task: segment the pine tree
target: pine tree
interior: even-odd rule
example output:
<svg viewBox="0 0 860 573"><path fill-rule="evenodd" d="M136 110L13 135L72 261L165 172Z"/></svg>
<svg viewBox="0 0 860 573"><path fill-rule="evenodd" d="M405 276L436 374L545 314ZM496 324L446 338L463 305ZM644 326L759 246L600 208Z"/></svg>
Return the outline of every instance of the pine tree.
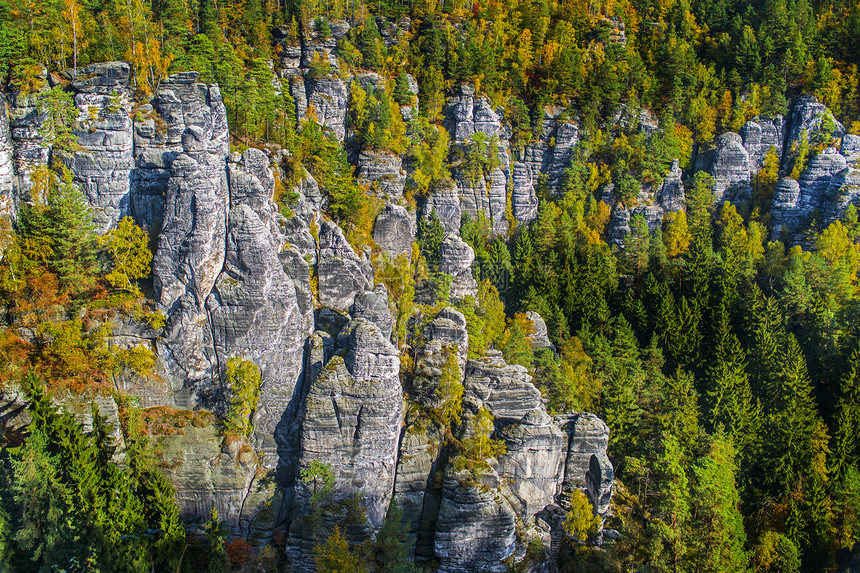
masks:
<svg viewBox="0 0 860 573"><path fill-rule="evenodd" d="M694 520L691 551L698 571L707 572L744 572L748 570L750 555L745 550L746 538L736 482L737 466L735 460L735 452L730 438L719 432L712 438L707 455L700 459L694 468L695 480L692 496Z"/></svg>
<svg viewBox="0 0 860 573"><path fill-rule="evenodd" d="M860 346L851 354L849 370L842 379L836 406L836 412L833 424L833 440L831 448L832 454L831 460L834 477L837 481L844 480L847 475L849 468L857 468L860 463Z"/></svg>
<svg viewBox="0 0 860 573"><path fill-rule="evenodd" d="M392 498L387 511L383 525L376 537L375 558L379 573L418 573L418 568L409 560L408 537L402 521L403 513L396 500Z"/></svg>
<svg viewBox="0 0 860 573"><path fill-rule="evenodd" d="M686 569L685 565L688 559L691 512L691 504L689 482L681 449L676 438L670 435L663 439L661 452L655 462L658 473L653 489L657 498L649 528L652 539L650 549L650 563L655 571L668 572L678 572Z"/></svg>
<svg viewBox="0 0 860 573"><path fill-rule="evenodd" d="M709 368L708 375L710 382L706 397L708 403L710 423L714 429L722 428L737 448L738 453L744 461L751 460L754 448L759 442L758 432L762 413L757 401L753 396L746 370L747 366L743 350L737 337L728 331L719 341L714 364Z"/></svg>

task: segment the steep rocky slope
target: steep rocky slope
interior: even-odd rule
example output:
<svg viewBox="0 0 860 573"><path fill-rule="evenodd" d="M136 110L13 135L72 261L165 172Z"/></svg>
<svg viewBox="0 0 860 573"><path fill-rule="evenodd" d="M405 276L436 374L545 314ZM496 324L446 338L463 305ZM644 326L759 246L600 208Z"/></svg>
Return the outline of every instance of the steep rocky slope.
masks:
<svg viewBox="0 0 860 573"><path fill-rule="evenodd" d="M281 155L254 149L231 154L226 112L217 86L200 83L195 73L177 74L164 81L150 102L133 100L127 63L113 62L84 67L69 85L80 113L79 148L69 155L55 154L39 133L42 119L31 97L11 92L0 103L0 215L13 221L19 202L28 200L34 166L64 161L87 197L100 232L111 229L126 215L157 237L153 269L153 297L168 319L162 330L139 328L135 334L149 341L158 358L159 380L131 381L121 389L138 396L143 407L224 412L227 406L226 363L233 356L250 360L261 369L260 395L249 440L225 440L214 425L189 426L183 433L157 435L166 474L174 481L183 515L205 515L212 507L238 531L269 534L278 527L288 532L288 554L297 570L311 570L314 533L305 517L315 510L311 487L298 477L317 460L330 465L335 480L323 522L334 523L357 495L368 521L348 533L355 539L369 538L380 527L391 499L398 500L416 557L437 559L440 571L506 570L506 560L522 561L530 539L555 547L570 495L576 488L586 493L598 516L608 513L614 472L606 454L609 428L588 412L551 417L526 368L506 363L497 350L469 360L465 317L452 307L415 320L423 326L415 345L413 376L401 376L401 350L392 343L393 318L385 288L375 284L370 254L351 245L340 227L323 215L320 188L309 174L292 191L299 197L290 219L281 213L274 197ZM387 203L375 221L373 239L389 255L411 255L418 219L435 212L447 233L440 247L440 271L451 276L450 300L477 295L473 249L458 236L463 217L485 216L494 234L505 235L513 223L534 220L538 207L536 190L542 178L549 193L556 193L580 136L580 126L560 110L547 108L542 132L522 150L512 149L510 126L504 112L467 85L448 98L445 113L452 146L466 145L480 132L495 142L493 165L476 181L454 165L451 179L434 186L415 212L401 198L411 173L402 156L365 150L356 157L358 179ZM760 118L718 138L713 148L697 154L695 167L714 176L717 198L739 202L751 197L750 182L772 146L784 165L797 142L821 130L827 109L808 97L795 101L788 118ZM837 219L858 197L860 141L837 124L833 135L842 142L813 155L797 180L781 178L773 199L772 234L798 240L816 212L827 222ZM314 118L348 146L351 135L347 121L350 81L333 73L321 77L310 73L310 63L320 54L337 70L336 44L349 26L338 22L325 40L312 33L295 44L283 38L280 63L284 88L294 96L300 120ZM436 407L445 356L454 347L466 397L460 437L472 435L478 411L485 407L492 414L494 435L507 449L477 476L447 450L444 430L421 410ZM683 175L676 161L658 189L642 188L635 205L626 206L605 195L613 210L607 235L622 245L632 216L640 212L653 228L666 212L684 209ZM534 334L541 346L551 348L545 327ZM13 411L21 398L8 392L2 400ZM394 43L403 26L386 39Z"/></svg>
<svg viewBox="0 0 860 573"><path fill-rule="evenodd" d="M153 297L168 321L160 331L135 326L135 335L149 341L157 356L159 379L126 381L123 390L137 396L143 408L153 412L211 411L222 415L228 406L227 361L238 356L260 367L261 385L250 438L224 438L217 425L191 414L177 431L154 432L165 472L177 487L177 497L183 516L206 515L213 507L236 531L269 535L279 528L288 532L287 552L296 570L313 570L310 550L317 541L305 518L314 508L308 483L297 477L315 461L330 465L335 481L322 519L334 523L356 494L368 521L348 533L355 539L367 538L381 526L392 497L401 505L417 557L438 559L442 571L501 570L510 555L522 560L530 537L550 537L548 523L534 517L542 511L561 511L572 479L604 514L612 479L589 478L605 459L606 440L594 442L594 451L572 454L570 422L550 418L525 368L506 364L497 353L466 362L468 339L464 317L450 307L427 319L413 383L405 390L401 381L400 352L391 342L393 320L385 287L374 285L370 260L351 246L340 228L322 215L320 191L310 175L293 190L300 198L289 220L274 203L277 163L259 149L231 154L226 114L217 86L200 84L195 73L178 74L165 81L149 103L132 98L129 65L116 62L84 67L69 85L80 113L79 148L70 157L54 152L40 137L41 118L29 99L12 94L0 117L0 172L5 216L13 220L18 203L30 199L29 174L37 165L65 161L90 203L99 231L110 230L126 215L157 237L153 266ZM536 214L533 173L563 168L561 149L531 151L531 162L511 162L503 139L498 152L506 157L481 185L472 187L456 175L451 190L457 217L442 216L450 231L442 244L440 270L452 275L451 299L476 295L472 249L459 236L459 213L485 212L499 234L507 231L506 204L513 195L514 214L524 222ZM462 432L468 433L477 408L487 406L495 419L495 434L507 444L507 454L491 461L481 480L498 492L489 494L453 463L439 427L409 404L432 406L445 347L457 344L461 375L470 408ZM305 80L307 105L316 107L316 117L343 139L347 84L339 80L311 80L297 71L290 84ZM392 255L411 254L416 214L389 202L377 219L373 234L379 246ZM466 91L449 105L469 110L453 113L455 139L476 130L503 135L503 120L483 100ZM363 153L356 173L392 200L402 193L401 159ZM7 391L3 401L13 413L21 398ZM303 46L301 56L330 47L311 43Z"/></svg>

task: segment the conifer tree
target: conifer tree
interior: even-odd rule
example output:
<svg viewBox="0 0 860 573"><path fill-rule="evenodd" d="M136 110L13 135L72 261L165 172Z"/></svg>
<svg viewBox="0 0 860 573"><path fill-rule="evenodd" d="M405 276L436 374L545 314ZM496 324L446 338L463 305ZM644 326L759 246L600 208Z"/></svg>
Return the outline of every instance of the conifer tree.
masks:
<svg viewBox="0 0 860 573"><path fill-rule="evenodd" d="M664 572L675 572L685 570L689 556L691 508L689 481L685 468L686 464L677 440L673 435L664 436L660 453L654 464L658 474L654 488L658 500L654 507L653 518L649 528L652 536L650 551L650 563L654 570Z"/></svg>
<svg viewBox="0 0 860 573"><path fill-rule="evenodd" d="M750 556L745 549L746 538L736 482L737 466L735 460L735 452L730 438L718 432L711 440L708 453L694 466L695 480L692 497L694 515L692 552L697 571L710 572L744 572L748 570Z"/></svg>

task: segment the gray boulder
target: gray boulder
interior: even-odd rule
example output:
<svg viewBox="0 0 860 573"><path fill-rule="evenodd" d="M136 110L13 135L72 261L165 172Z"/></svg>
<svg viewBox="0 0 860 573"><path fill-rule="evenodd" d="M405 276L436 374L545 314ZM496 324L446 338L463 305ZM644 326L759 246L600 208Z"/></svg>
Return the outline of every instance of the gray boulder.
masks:
<svg viewBox="0 0 860 573"><path fill-rule="evenodd" d="M408 211L403 207L389 203L377 217L373 229L373 239L381 249L391 257L395 257L399 255L404 254L411 258L412 244L415 235L413 221Z"/></svg>
<svg viewBox="0 0 860 573"><path fill-rule="evenodd" d="M795 99L792 105L788 124L789 128L788 136L786 140L786 151L790 151L800 141L802 133L806 132L809 141L813 141L822 130L826 115L832 116L831 112L812 95L804 95ZM836 139L841 138L845 131L844 126L834 119L833 124L835 131L831 134ZM787 160L789 154L785 153L782 160ZM787 167L784 163L781 168L785 169Z"/></svg>
<svg viewBox="0 0 860 573"><path fill-rule="evenodd" d="M400 362L397 351L373 323L363 319L355 319L342 336L346 351L344 357L333 356L311 383L302 407L299 469L306 468L313 459L330 464L336 481L329 501L343 500L361 491L362 503L372 530L381 527L393 490L403 408L401 386L398 378ZM311 491L305 482L297 482L293 512L296 517L308 512Z"/></svg>
<svg viewBox="0 0 860 573"><path fill-rule="evenodd" d="M497 168L473 181L466 176L460 168L454 168L453 173L463 215L467 214L472 221L478 220L480 213L490 224L493 234L503 234L507 233L508 223L505 215L507 179L501 169Z"/></svg>
<svg viewBox="0 0 860 573"><path fill-rule="evenodd" d="M286 273L278 254L283 240L274 223L280 217L271 201L273 181L266 165L256 153L247 153L232 175L232 189L236 192L227 222L227 235L224 268L207 300L207 304L219 363L223 365L232 357L237 356L253 361L261 370L262 378L259 403L254 416L256 446L263 456L263 466L272 469L277 465L276 427L292 402L295 387L301 373L303 341L309 333L304 330L309 321L299 306L296 286Z"/></svg>
<svg viewBox="0 0 860 573"><path fill-rule="evenodd" d="M538 200L535 194L533 183L533 176L529 164L518 162L513 164L512 177L511 203L514 217L521 223L527 223L537 217L538 204Z"/></svg>
<svg viewBox="0 0 860 573"><path fill-rule="evenodd" d="M506 426L499 435L506 445L507 453L499 458L498 475L507 485L517 503L512 505L524 523L554 501L556 484L565 458L564 446L567 437L541 407L529 412L517 423Z"/></svg>
<svg viewBox="0 0 860 573"><path fill-rule="evenodd" d="M715 148L699 155L696 161L696 170L704 170L714 178L714 190L715 198L718 203L722 201L725 194L727 199L734 197L739 188L747 188L751 178L750 173L750 162L749 155L743 144L741 136L736 133L729 132L718 137L715 143Z"/></svg>
<svg viewBox="0 0 860 573"><path fill-rule="evenodd" d="M384 285L380 284L372 291L365 291L356 295L350 314L355 319L362 318L366 319L376 325L386 338L390 338L392 333L393 323L391 312L388 305L388 294Z"/></svg>
<svg viewBox="0 0 860 573"><path fill-rule="evenodd" d="M604 515L608 508L604 504L611 493L612 469L606 457L609 435L609 430L605 423L593 414L583 413L570 416L560 417L557 421L568 436L567 453L563 477L561 483L559 499L562 507L568 507L570 495L574 489L579 489L588 495L598 514ZM593 471L592 458L596 456L596 466ZM587 476L591 471L591 477Z"/></svg>
<svg viewBox="0 0 860 573"><path fill-rule="evenodd" d="M461 380L464 375L469 343L469 339L465 317L458 311L447 306L435 316L422 330L423 343L416 350L415 372L410 393L411 398L428 407L438 407L441 399L436 393L449 350L456 352Z"/></svg>
<svg viewBox="0 0 860 573"><path fill-rule="evenodd" d="M18 194L15 186L14 151L9 118L7 111L7 105L6 98L0 93L0 219L10 222L16 219L18 207Z"/></svg>
<svg viewBox="0 0 860 573"><path fill-rule="evenodd" d="M335 76L328 76L319 79L306 78L307 105L308 109L313 108L318 123L331 129L339 141L343 141L345 134L345 121L349 97L349 88L342 80Z"/></svg>
<svg viewBox="0 0 860 573"><path fill-rule="evenodd" d="M531 382L532 378L525 367L516 364L508 365L497 350L488 350L485 357L467 361L464 384L465 394L487 407L499 423L511 423L521 420L529 411L543 409L541 393Z"/></svg>
<svg viewBox="0 0 860 573"><path fill-rule="evenodd" d="M402 167L402 156L386 150L364 150L358 155L357 176L357 183L368 186L380 197L398 198L402 196L406 178L406 174Z"/></svg>
<svg viewBox="0 0 860 573"><path fill-rule="evenodd" d="M423 216L429 218L432 213L435 212L446 233L460 234L462 211L458 189L452 180L446 179L436 183L430 193L423 208Z"/></svg>
<svg viewBox="0 0 860 573"><path fill-rule="evenodd" d="M534 330L528 337L531 346L534 350L543 349L548 349L556 353L556 348L551 342L548 337L548 332L546 323L539 313L532 311L527 311L525 314L526 318L530 321Z"/></svg>
<svg viewBox="0 0 860 573"><path fill-rule="evenodd" d="M434 553L439 562L438 572L442 573L485 572L503 572L509 570L504 561L515 552L517 543L516 536L517 515L500 492L501 478L493 469L482 474L477 481L469 470L456 471L453 466L449 466L442 487L442 500L436 525Z"/></svg>
<svg viewBox="0 0 860 573"><path fill-rule="evenodd" d="M319 261L317 266L319 297L319 304L338 310L347 311L352 305L356 294L369 288L368 279L369 272L366 265L356 254L345 238L342 231L335 223L324 220L320 226L319 243Z"/></svg>
<svg viewBox="0 0 860 573"><path fill-rule="evenodd" d="M845 134L842 139L842 143L840 149L840 153L845 157L848 164L857 167L858 161L860 161L860 136L851 134Z"/></svg>
<svg viewBox="0 0 860 573"><path fill-rule="evenodd" d="M775 152L777 159L781 160L783 153L783 147L786 119L779 115L773 118L760 117L746 123L738 132L743 141L743 145L749 156L749 165L751 173L755 174L763 167L765 158L772 148Z"/></svg>
<svg viewBox="0 0 860 573"><path fill-rule="evenodd" d="M443 240L440 247L440 255L439 272L447 274L453 278L450 288L450 297L454 300L460 300L467 296L477 296L477 283L472 274L471 267L474 261L474 253L471 247L457 235L449 234Z"/></svg>

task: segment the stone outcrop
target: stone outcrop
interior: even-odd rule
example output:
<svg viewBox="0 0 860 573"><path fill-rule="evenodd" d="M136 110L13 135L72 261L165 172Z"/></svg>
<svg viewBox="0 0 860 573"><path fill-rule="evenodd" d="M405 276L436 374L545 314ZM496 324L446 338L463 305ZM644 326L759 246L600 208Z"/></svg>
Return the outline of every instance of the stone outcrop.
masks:
<svg viewBox="0 0 860 573"><path fill-rule="evenodd" d="M532 517L554 501L556 484L565 458L564 445L567 437L541 407L528 412L519 422L505 427L500 433L500 438L504 440L506 447L506 454L500 457L498 467L499 477L507 483L507 487L513 495L509 500L516 500L514 507L518 515L525 521Z"/></svg>
<svg viewBox="0 0 860 573"><path fill-rule="evenodd" d="M299 306L296 287L286 272L278 254L284 240L279 231L281 217L272 203L274 180L266 158L260 151L249 149L231 169L231 208L227 221L226 252L222 271L207 300L218 363L224 366L231 357L240 357L254 362L261 370L262 379L259 403L254 416L256 450L263 453L263 467L274 468L277 464L276 427L292 401L295 387L301 373L303 340L308 333L302 331L306 321Z"/></svg>
<svg viewBox="0 0 860 573"><path fill-rule="evenodd" d="M744 145L741 136L736 133L728 132L718 137L714 148L698 156L696 160L696 170L704 170L714 178L714 192L717 203L722 202L724 195L726 199L733 200L749 188L750 174L750 161L749 154Z"/></svg>
<svg viewBox="0 0 860 573"><path fill-rule="evenodd" d="M829 147L810 159L797 181L787 178L781 179L776 186L771 208L773 239L780 239L785 233L789 242L796 243L803 241L803 233L815 212L822 212L827 223L834 221L856 197L857 170L853 168L849 169L847 159L834 147Z"/></svg>
<svg viewBox="0 0 860 573"><path fill-rule="evenodd" d="M407 174L402 167L402 156L388 151L363 150L358 156L357 177L357 183L369 187L372 192L381 197L388 197L395 199L402 196Z"/></svg>
<svg viewBox="0 0 860 573"><path fill-rule="evenodd" d="M7 112L7 102L5 97L0 93L0 219L11 221L16 218L19 200L18 193L15 186L16 182L14 166L14 151L9 116Z"/></svg>
<svg viewBox="0 0 860 573"><path fill-rule="evenodd" d="M423 216L428 218L435 212L445 232L450 233L459 234L460 230L463 210L462 209L457 188L451 179L438 181L432 189L427 199L423 209Z"/></svg>
<svg viewBox="0 0 860 573"><path fill-rule="evenodd" d="M525 163L518 162L513 164L512 173L512 181L511 200L513 215L520 223L527 223L537 217L538 201L535 193L533 175L530 165Z"/></svg>
<svg viewBox="0 0 860 573"><path fill-rule="evenodd" d="M450 299L459 300L467 296L477 296L477 282L472 275L471 267L474 261L474 251L468 244L457 235L449 234L443 240L440 247L440 255L439 272L452 276L450 288Z"/></svg>
<svg viewBox="0 0 860 573"><path fill-rule="evenodd" d="M475 221L482 215L489 223L493 234L502 235L507 232L508 224L505 216L507 179L501 169L496 168L474 180L468 177L459 169L454 169L453 177L458 191L463 216L468 216L470 220Z"/></svg>
<svg viewBox="0 0 860 573"><path fill-rule="evenodd" d="M516 548L516 515L499 491L501 477L493 470L486 472L476 481L468 470L457 472L451 467L446 474L442 487L442 500L436 525L434 552L440 563L437 572L451 573L487 571L500 573L508 570L504 560L511 556Z"/></svg>
<svg viewBox="0 0 860 573"><path fill-rule="evenodd" d="M131 76L131 66L124 62L109 62L89 65L81 69L72 83L73 88L78 92L75 96L75 104L79 111L80 129L74 131L83 150L73 152L71 160L74 179L88 199L97 228L103 232L116 225L121 217L131 214L131 181L130 174L134 166L133 147L134 142L132 121L130 116L129 83Z"/></svg>
<svg viewBox="0 0 860 573"><path fill-rule="evenodd" d="M466 358L468 354L469 340L466 320L462 313L450 307L446 307L422 329L423 342L416 351L416 361L410 396L420 404L430 407L438 407L441 401L436 391L449 352L457 352L457 361L461 380L465 373Z"/></svg>
<svg viewBox="0 0 860 573"><path fill-rule="evenodd" d="M307 468L313 460L331 465L335 478L333 488L326 501L331 507L359 493L370 529L381 527L393 490L403 410L401 385L398 378L400 363L397 351L374 324L364 319L354 319L337 338L338 345L343 349L342 356L333 356L321 369L309 386L301 408L300 451L297 469ZM294 519L290 534L294 539L290 555L295 569L307 570L311 557L306 550L312 543L299 518L310 511L311 485L297 480L293 510Z"/></svg>
<svg viewBox="0 0 860 573"><path fill-rule="evenodd" d="M470 361L467 319L455 308L444 308L419 329L409 329L406 348L414 349L414 369L400 371L400 351L391 343L395 322L384 285L373 286L373 266L380 254L411 256L417 216L399 205L410 166L389 152L356 152L359 182L392 200L374 221L374 246L355 251L338 225L325 218L326 192L309 173L289 171L289 153L274 146L231 154L226 112L218 87L201 83L196 72L167 77L149 102L132 102L130 66L119 61L82 67L69 84L79 111L77 134L82 148L64 156L45 145L38 130L42 121L32 97L11 96L9 116L0 104L0 216L13 217L20 198L27 199L27 171L40 164L65 161L84 191L102 233L128 215L157 239L151 293L167 322L162 330L118 318L110 343L123 347L149 343L158 353L152 381L117 377L117 388L136 394L149 416L167 425L152 431L165 473L174 481L183 518L207 514L213 507L238 534L268 536L279 526L288 529L287 552L295 571L311 571L315 535L305 519L315 487L300 478L315 460L330 465L336 481L321 510L323 530L339 522L358 499L368 521L346 531L351 541L367 541L382 524L390 499L398 498L417 557L438 559L441 571L501 571L524 557L524 537L542 522L535 515L560 503L560 485L568 476L589 494L599 509L605 506L612 473L601 442L585 466L571 463L570 430L548 414L526 368L507 364L497 350ZM497 157L474 183L455 167L451 180L436 181L419 212L425 217L435 211L447 233L441 246L439 270L451 277L449 297L453 302L477 294L473 249L458 236L463 216L486 215L497 235L508 232L508 200L515 219L528 222L537 215L536 183L543 174L554 191L580 137L577 124L549 109L542 136L528 150L509 150L510 128L502 110L465 88L448 103L448 125L458 145L481 133L498 139ZM338 69L337 41L350 29L346 22L330 22L331 36L324 37L313 27L302 39L276 33L282 75L272 86L290 90L302 119L312 114L350 146L345 120L351 80ZM249 437L225 436L216 419L231 406L226 370L231 358L250 360L260 369L261 383ZM480 406L493 414L494 439L504 440L508 453L491 460L479 480L452 461L448 432L468 440ZM442 429L430 414L439 405L438 386L452 351L465 392L463 424ZM677 165L661 194L660 204L673 209L684 197ZM531 313L533 346L553 350L541 316ZM395 43L409 30L409 21L379 27L385 43ZM274 201L278 181L291 181L289 210ZM381 86L381 76L363 73L356 81ZM307 68L327 60L331 75ZM110 420L116 429L119 412L114 402ZM20 412L20 396L6 401ZM418 93L414 78L408 78L410 91ZM412 325L427 320L416 312Z"/></svg>
<svg viewBox="0 0 860 573"><path fill-rule="evenodd" d="M793 101L788 122L789 127L783 157L783 170L787 167L786 163L789 153L801 139L803 131L805 132L809 141L813 141L825 126L825 120L829 115L832 120L833 131L831 135L836 139L841 138L845 131L844 126L833 118L829 110L812 95L802 95Z"/></svg>
<svg viewBox="0 0 860 573"><path fill-rule="evenodd" d="M583 413L558 419L558 425L568 434L567 452L562 483L559 494L559 499L563 507L569 504L569 497L574 489L579 489L588 495L598 514L604 515L608 509L607 503L611 494L612 468L605 456L609 438L609 430L604 422L592 414Z"/></svg>
<svg viewBox="0 0 860 573"><path fill-rule="evenodd" d="M540 314L534 311L526 311L525 316L532 323L533 332L528 337L531 347L536 350L541 349L547 349L556 352L556 348L549 339L548 334L547 326Z"/></svg>
<svg viewBox="0 0 860 573"><path fill-rule="evenodd" d="M759 117L752 121L747 122L738 132L742 139L743 145L749 155L749 168L753 174L758 172L763 167L765 158L772 148L780 161L783 153L783 144L785 136L786 120L781 115L773 118L765 117Z"/></svg>
<svg viewBox="0 0 860 573"><path fill-rule="evenodd" d="M363 318L373 323L382 333L387 338L391 337L393 326L393 322L391 312L388 305L388 293L384 285L380 284L375 287L373 291L366 291L357 295L352 306L350 315L354 318Z"/></svg>
<svg viewBox="0 0 860 573"><path fill-rule="evenodd" d="M368 279L369 272L366 263L359 258L347 241L341 229L331 221L323 221L320 226L319 243L319 254L317 270L319 282L319 304L338 310L347 311L353 303L356 294L369 288Z"/></svg>
<svg viewBox="0 0 860 573"><path fill-rule="evenodd" d="M464 383L466 394L471 396L488 408L495 418L504 424L520 420L530 411L543 408L540 391L531 382L531 377L523 366L515 364L509 365L505 363L500 351L489 350L483 358L471 360L467 363Z"/></svg>
<svg viewBox="0 0 860 573"><path fill-rule="evenodd" d="M561 108L547 107L542 121L543 129L538 138L525 147L523 161L530 165L535 180L538 174L546 174L548 188L553 191L557 191L564 170L568 168L573 155L573 151L579 140L579 127L576 122L565 118Z"/></svg>
<svg viewBox="0 0 860 573"><path fill-rule="evenodd" d="M389 203L377 217L373 229L373 237L378 246L391 257L396 257L401 254L411 258L412 246L415 235L413 220L408 211L403 207Z"/></svg>
<svg viewBox="0 0 860 573"><path fill-rule="evenodd" d="M842 139L842 143L840 148L840 152L846 159L849 165L856 167L860 166L857 162L860 162L860 135L845 134Z"/></svg>

